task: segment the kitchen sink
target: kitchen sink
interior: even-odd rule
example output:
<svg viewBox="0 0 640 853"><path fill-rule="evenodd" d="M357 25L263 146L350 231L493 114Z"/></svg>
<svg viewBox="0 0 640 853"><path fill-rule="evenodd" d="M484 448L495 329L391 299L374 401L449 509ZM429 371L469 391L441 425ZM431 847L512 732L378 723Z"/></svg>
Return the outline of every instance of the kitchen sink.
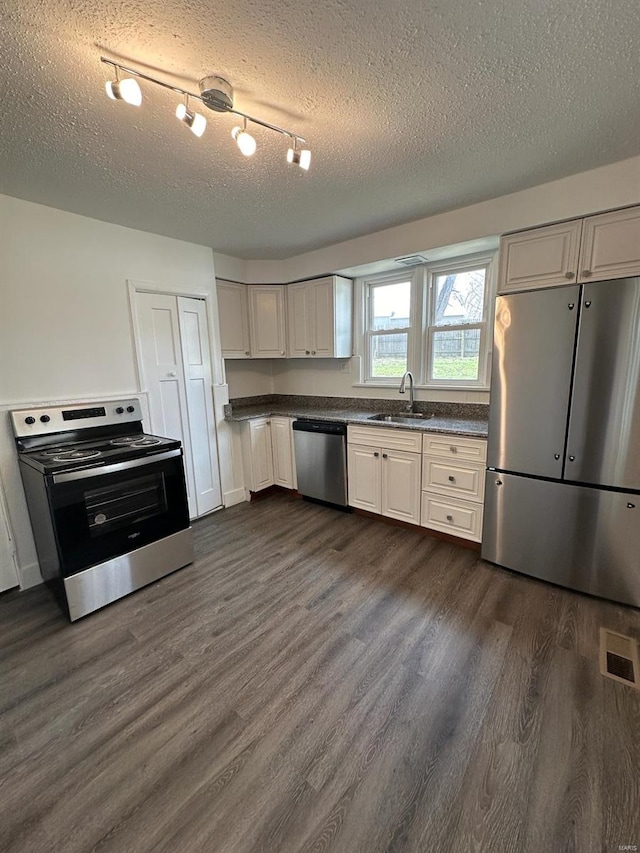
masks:
<svg viewBox="0 0 640 853"><path fill-rule="evenodd" d="M413 423L417 420L427 420L433 416L420 413L411 413L407 412L398 415L381 413L370 416L367 420L372 420L382 422L404 424L409 424Z"/></svg>

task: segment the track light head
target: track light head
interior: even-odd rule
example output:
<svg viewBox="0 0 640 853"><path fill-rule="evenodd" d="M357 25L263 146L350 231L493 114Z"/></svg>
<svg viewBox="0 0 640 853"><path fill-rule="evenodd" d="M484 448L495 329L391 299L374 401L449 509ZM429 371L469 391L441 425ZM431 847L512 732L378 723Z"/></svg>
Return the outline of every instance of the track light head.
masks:
<svg viewBox="0 0 640 853"><path fill-rule="evenodd" d="M298 140L294 138L294 147L288 149L287 156L287 162L297 165L304 170L308 170L310 165L311 157L311 151L308 149L301 149L297 147Z"/></svg>
<svg viewBox="0 0 640 853"><path fill-rule="evenodd" d="M122 80L117 79L117 74L115 81L108 81L105 85L106 92L109 98L113 100L122 100L131 105L136 106L140 106L142 101L142 93L139 85L135 79L131 78L126 78Z"/></svg>
<svg viewBox="0 0 640 853"><path fill-rule="evenodd" d="M238 126L234 128L231 133L232 137L236 142L242 154L247 157L252 156L256 150L256 141L246 130L246 119L245 119L243 128Z"/></svg>
<svg viewBox="0 0 640 853"><path fill-rule="evenodd" d="M176 117L180 120L198 137L202 136L206 128L206 120L203 115L193 112L188 109L188 99L185 97L185 102L178 105L176 109Z"/></svg>

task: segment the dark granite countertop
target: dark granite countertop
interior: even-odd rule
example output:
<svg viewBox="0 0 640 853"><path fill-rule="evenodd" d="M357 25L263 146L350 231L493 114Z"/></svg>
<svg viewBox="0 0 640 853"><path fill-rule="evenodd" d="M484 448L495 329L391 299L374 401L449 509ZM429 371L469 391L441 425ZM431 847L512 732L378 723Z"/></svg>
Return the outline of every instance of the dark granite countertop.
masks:
<svg viewBox="0 0 640 853"><path fill-rule="evenodd" d="M488 430L488 406L472 404L456 404L416 403L416 409L424 413L426 418L399 424L386 421L374 421L370 419L372 415L379 413L402 415L404 409L394 401L351 398L313 398L315 405L309 405L309 398L277 396L272 399L259 397L260 402L248 403L243 399L232 404L230 413L226 414L226 420L240 422L263 417L286 417L302 419L323 420L348 424L365 424L369 426L456 435L465 437L486 438Z"/></svg>

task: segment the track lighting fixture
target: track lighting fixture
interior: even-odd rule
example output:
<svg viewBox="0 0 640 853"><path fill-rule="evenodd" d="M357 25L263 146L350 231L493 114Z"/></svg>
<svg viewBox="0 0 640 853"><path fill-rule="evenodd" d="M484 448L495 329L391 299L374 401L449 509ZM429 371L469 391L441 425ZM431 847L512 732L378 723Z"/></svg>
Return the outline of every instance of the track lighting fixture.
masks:
<svg viewBox="0 0 640 853"><path fill-rule="evenodd" d="M114 65L115 71L115 80L106 82L105 87L108 97L114 100L122 100L131 105L140 106L142 99L142 93L139 85L135 79L131 78L119 79L119 67Z"/></svg>
<svg viewBox="0 0 640 853"><path fill-rule="evenodd" d="M188 95L185 95L184 103L180 103L176 109L176 117L180 120L185 123L192 133L198 137L202 136L206 128L206 120L203 115L190 111L188 103Z"/></svg>
<svg viewBox="0 0 640 853"><path fill-rule="evenodd" d="M293 148L289 148L287 154L287 162L294 164L305 170L309 169L311 158L311 151L308 149L300 149L298 146L299 137L294 137L294 143Z"/></svg>
<svg viewBox="0 0 640 853"><path fill-rule="evenodd" d="M252 156L256 150L256 141L246 130L246 126L247 122L245 117L242 128L238 126L234 127L231 133L232 137L236 142L242 154L247 157Z"/></svg>
<svg viewBox="0 0 640 853"><path fill-rule="evenodd" d="M234 109L233 102L233 89L230 83L217 75L209 75L200 81L198 94L170 84L132 68L127 67L105 57L101 57L101 61L114 69L116 80L105 83L106 93L112 100L123 100L127 103L138 106L142 103L142 93L136 78L141 79L167 89L183 96L185 100L177 106L175 114L198 138L204 133L207 123L204 116L190 109L189 99L196 99L214 112L229 113L242 119L242 126L234 127L231 134L242 154L248 158L256 152L256 140L247 130L247 124L252 123L266 129L287 137L292 144L287 153L287 162L296 164L305 170L309 169L311 157L311 150L300 146L307 143L304 138L285 129ZM130 76L120 81L119 75L121 71Z"/></svg>

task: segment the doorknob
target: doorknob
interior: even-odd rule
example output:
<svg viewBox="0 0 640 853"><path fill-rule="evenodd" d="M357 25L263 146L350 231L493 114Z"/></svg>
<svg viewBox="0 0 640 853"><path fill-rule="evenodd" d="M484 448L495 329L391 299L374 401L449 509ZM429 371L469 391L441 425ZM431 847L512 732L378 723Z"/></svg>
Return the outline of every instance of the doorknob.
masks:
<svg viewBox="0 0 640 853"><path fill-rule="evenodd" d="M171 371L166 375L169 377L176 377L177 374L176 371Z"/></svg>

